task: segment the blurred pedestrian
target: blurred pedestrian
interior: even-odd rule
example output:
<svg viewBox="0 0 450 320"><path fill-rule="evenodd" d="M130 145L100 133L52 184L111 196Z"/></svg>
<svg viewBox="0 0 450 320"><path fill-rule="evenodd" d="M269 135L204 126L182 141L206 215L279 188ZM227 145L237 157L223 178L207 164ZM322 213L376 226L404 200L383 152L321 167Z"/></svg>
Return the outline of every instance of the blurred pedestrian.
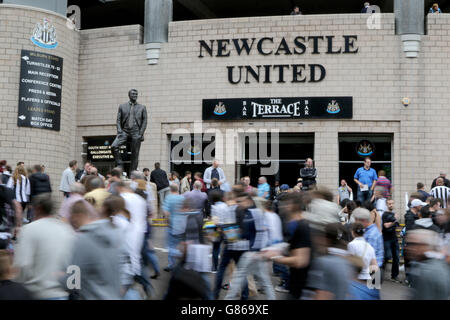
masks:
<svg viewBox="0 0 450 320"><path fill-rule="evenodd" d="M243 287L247 285L247 276L252 275L258 279L266 295L268 300L275 300L275 293L268 271L268 264L264 256L259 254L261 250L269 245L269 239L268 230L263 212L258 207L257 209L249 194L242 194L238 196L237 202L244 215L243 220L243 238L249 239L249 251L244 253L240 258L230 283L230 288L225 298L227 300L236 299Z"/></svg>
<svg viewBox="0 0 450 320"><path fill-rule="evenodd" d="M363 262L363 268L357 277L358 283L351 284L354 289L360 291L358 296L364 300L380 300L380 291L375 288L369 288L367 284L372 279L371 274L375 273L379 271L374 248L364 239L364 226L358 222L352 225L352 235L354 239L348 244L347 249L349 254L357 256L361 258Z"/></svg>
<svg viewBox="0 0 450 320"><path fill-rule="evenodd" d="M142 249L143 247L145 234L147 230L147 213L148 213L146 201L140 196L133 192L133 190L123 182L120 182L116 185L120 195L125 201L125 207L130 214L130 224L133 231L133 238L130 240L132 249L131 258L132 271L137 278L142 277ZM146 282L140 284L143 284L147 293L148 293L150 284Z"/></svg>
<svg viewBox="0 0 450 320"><path fill-rule="evenodd" d="M89 192L85 193L84 197L86 201L88 201L99 213L102 209L103 201L111 195L105 188L105 184L101 178L93 175L86 182L86 190L89 190Z"/></svg>
<svg viewBox="0 0 450 320"><path fill-rule="evenodd" d="M406 253L411 263L410 281L413 290L411 298L414 300L448 300L450 293L450 278L449 267L445 260L445 256L440 251L440 240L438 235L433 231L422 229L408 231L407 240Z"/></svg>
<svg viewBox="0 0 450 320"><path fill-rule="evenodd" d="M32 294L21 284L14 281L15 274L13 266L13 257L12 253L6 250L0 250L0 300L32 300L33 298Z"/></svg>
<svg viewBox="0 0 450 320"><path fill-rule="evenodd" d="M170 185L170 193L165 199L163 205L164 215L168 220L169 226L167 230L168 263L168 266L163 270L169 272L174 268L176 263L176 259L179 255L177 248L178 245L181 240L180 236L183 232L183 224L182 217L179 216L180 211L185 198L181 195L179 193L178 185Z"/></svg>
<svg viewBox="0 0 450 320"><path fill-rule="evenodd" d="M120 250L123 239L120 230L113 225L110 215L112 211L103 209L99 213L99 218L93 218L90 214L88 209L83 201L78 201L71 207L70 222L78 232L73 245L72 254L67 266L78 266L80 273L80 286L69 290L80 300L116 300L121 299L121 289ZM70 274L60 278L62 284L67 283Z"/></svg>
<svg viewBox="0 0 450 320"><path fill-rule="evenodd" d="M99 214L97 210L89 203L84 199L85 189L84 185L76 181L72 186L71 184L69 197L64 199L59 211L59 215L63 221L68 222L70 221L70 215L72 206L77 202L83 201L86 207L90 214L92 219L98 218Z"/></svg>
<svg viewBox="0 0 450 320"><path fill-rule="evenodd" d="M362 208L358 208L354 210L353 214L356 223L361 223L364 227L364 239L374 248L376 256L377 263L379 268L382 268L384 261L384 244L383 237L381 233L378 229L376 225L371 221L371 216L369 210Z"/></svg>
<svg viewBox="0 0 450 320"><path fill-rule="evenodd" d="M70 186L74 183L75 183L75 174L77 167L77 160L73 160L69 162L69 165L64 171L61 178L60 186L59 190L63 193L65 198L69 197L70 190Z"/></svg>
<svg viewBox="0 0 450 320"><path fill-rule="evenodd" d="M342 239L342 234L344 231L342 224L338 223L324 225L324 230L314 229L313 234L314 244L323 254L312 260L311 268L309 272L306 286L314 291L312 298L316 300L343 300L347 299L352 278L353 268L347 259L348 255L346 248L346 243Z"/></svg>
<svg viewBox="0 0 450 320"><path fill-rule="evenodd" d="M37 299L58 300L68 300L68 294L65 287L60 284L58 280L58 274L65 271L72 254L72 248L74 237L74 232L68 225L56 218L53 212L53 202L50 194L40 194L34 198L32 203L35 213L35 221L23 227L19 234L15 251L14 263L18 270L17 281L23 284Z"/></svg>
<svg viewBox="0 0 450 320"><path fill-rule="evenodd" d="M193 190L189 192L184 193L183 196L185 199L189 199L192 203L192 208L201 213L204 214L204 211L207 205L208 198L206 193L201 191L202 187L202 185L200 181L196 181L193 186Z"/></svg>
<svg viewBox="0 0 450 320"><path fill-rule="evenodd" d="M312 248L311 233L308 221L304 218L304 211L306 210L307 200L304 195L295 193L290 193L286 200L288 219L287 229L290 235L289 242L288 252L280 251L265 251L264 256L270 259L275 263L283 264L289 267L289 290L292 299L299 299L306 285L307 277L308 272L312 257Z"/></svg>

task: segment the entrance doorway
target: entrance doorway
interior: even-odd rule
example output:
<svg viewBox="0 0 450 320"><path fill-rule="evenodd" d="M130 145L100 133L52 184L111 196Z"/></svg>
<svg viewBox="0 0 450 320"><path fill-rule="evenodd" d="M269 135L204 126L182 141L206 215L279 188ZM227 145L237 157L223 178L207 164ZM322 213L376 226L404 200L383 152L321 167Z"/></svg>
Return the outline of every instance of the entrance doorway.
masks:
<svg viewBox="0 0 450 320"><path fill-rule="evenodd" d="M277 159L271 158L275 150L270 150L271 142L271 137L268 133L267 145L268 153L271 154L267 160L278 162L278 171L271 175L265 175L269 184L273 186L277 180L282 184L287 184L291 187L296 185L300 170L304 165L307 157L314 158L314 134L302 134L280 133L278 141L278 155ZM257 186L258 179L262 174L260 169L271 166L262 164L260 158L256 159L250 157L250 148L253 147L259 156L260 154L260 141L258 135L258 142L256 146L250 146L248 137L242 137L244 140L241 145L243 150L242 161L236 165L237 172L236 173L237 180L244 176L250 176L252 186ZM272 148L277 146L275 144Z"/></svg>
<svg viewBox="0 0 450 320"><path fill-rule="evenodd" d="M392 154L393 136L384 134L359 134L339 134L339 180L336 185L340 185L340 180L345 179L348 185L352 188L354 195L354 199L356 199L357 185L354 181L354 175L357 169L363 166L364 158L368 156L372 159L372 163L371 167L378 173L380 169L386 172L386 177L392 181Z"/></svg>
<svg viewBox="0 0 450 320"><path fill-rule="evenodd" d="M185 175L186 171L190 171L192 174L192 179L196 172L200 172L203 176L205 170L211 165L215 155L215 137L213 136L208 139L203 139L203 136L197 137L194 135L190 135L190 137L176 136L168 136L169 142L170 164L169 168L171 172L176 171L182 179Z"/></svg>

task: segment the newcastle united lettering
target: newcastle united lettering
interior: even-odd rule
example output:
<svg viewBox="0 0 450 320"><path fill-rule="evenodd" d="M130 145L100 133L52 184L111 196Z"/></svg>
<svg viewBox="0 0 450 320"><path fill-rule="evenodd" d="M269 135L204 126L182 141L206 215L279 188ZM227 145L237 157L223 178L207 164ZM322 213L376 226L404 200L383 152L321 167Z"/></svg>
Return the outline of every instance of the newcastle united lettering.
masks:
<svg viewBox="0 0 450 320"><path fill-rule="evenodd" d="M309 53L313 55L319 55L323 53L330 54L356 54L359 49L356 45L357 35L343 35L339 40L334 36L297 36L292 40L283 38L277 42L273 37L254 38L226 39L204 41L206 40L199 40L200 50L198 58L211 57L229 57L233 55L240 56L244 54L249 55L254 52L264 56L277 56L281 55L290 56L300 56ZM326 76L326 70L324 66L320 64L304 64L295 63L291 64L257 65L226 66L229 83L234 84L244 83L247 84L254 82L259 83L282 83L289 82L293 83L318 82L322 81Z"/></svg>

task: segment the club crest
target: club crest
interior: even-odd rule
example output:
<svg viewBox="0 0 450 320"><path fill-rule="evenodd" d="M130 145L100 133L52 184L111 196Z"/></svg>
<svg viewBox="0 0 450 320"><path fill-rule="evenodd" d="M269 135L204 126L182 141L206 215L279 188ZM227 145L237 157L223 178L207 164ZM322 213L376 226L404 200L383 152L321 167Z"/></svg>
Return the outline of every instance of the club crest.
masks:
<svg viewBox="0 0 450 320"><path fill-rule="evenodd" d="M48 19L44 18L42 24L38 23L35 28L32 35L31 40L34 44L42 48L53 49L57 47L58 45L56 34L56 30L54 26L50 24Z"/></svg>
<svg viewBox="0 0 450 320"><path fill-rule="evenodd" d="M215 115L219 115L220 116L226 114L226 109L225 105L221 102L220 102L215 106L214 113Z"/></svg>
<svg viewBox="0 0 450 320"><path fill-rule="evenodd" d="M340 106L339 105L336 101L337 100L333 100L328 104L327 108L327 112L331 114L336 114L340 112L341 110Z"/></svg>

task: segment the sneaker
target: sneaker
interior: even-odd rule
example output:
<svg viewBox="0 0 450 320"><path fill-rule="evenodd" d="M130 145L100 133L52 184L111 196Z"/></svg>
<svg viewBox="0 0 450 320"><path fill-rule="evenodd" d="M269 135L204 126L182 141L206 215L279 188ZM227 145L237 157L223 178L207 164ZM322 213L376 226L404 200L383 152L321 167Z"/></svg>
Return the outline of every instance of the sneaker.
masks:
<svg viewBox="0 0 450 320"><path fill-rule="evenodd" d="M276 292L285 293L289 293L289 290L284 287L280 286L276 286L275 289Z"/></svg>
<svg viewBox="0 0 450 320"><path fill-rule="evenodd" d="M229 284L226 284L222 286L223 291L224 290L228 290L229 288Z"/></svg>
<svg viewBox="0 0 450 320"><path fill-rule="evenodd" d="M165 270L163 271L170 272L173 270L171 268L167 267L163 269Z"/></svg>
<svg viewBox="0 0 450 320"><path fill-rule="evenodd" d="M156 273L152 276L149 278L153 279L157 279L160 275L159 271L158 273Z"/></svg>
<svg viewBox="0 0 450 320"><path fill-rule="evenodd" d="M402 281L397 277L393 278L391 278L391 281L397 283L402 283Z"/></svg>

